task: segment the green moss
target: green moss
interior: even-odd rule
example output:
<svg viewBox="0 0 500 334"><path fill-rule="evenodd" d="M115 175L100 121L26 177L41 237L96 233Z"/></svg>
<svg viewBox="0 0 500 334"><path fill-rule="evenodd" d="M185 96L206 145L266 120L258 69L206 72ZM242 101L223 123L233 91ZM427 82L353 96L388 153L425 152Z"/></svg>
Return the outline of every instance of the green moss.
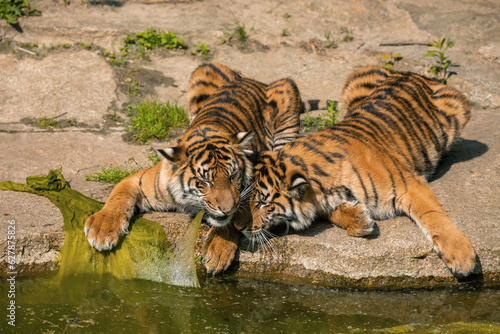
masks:
<svg viewBox="0 0 500 334"><path fill-rule="evenodd" d="M26 192L46 197L59 208L63 216L66 235L63 247L61 251L60 268L58 274L59 279L80 275L111 275L120 279L129 279L138 278L182 286L199 287L194 264L194 246L203 213L201 212L194 220L180 245L176 246L176 254L171 254L164 230L159 223L149 221L143 218L133 219L129 228L130 234L123 238L115 249L105 252L99 252L89 245L84 232L84 225L88 216L98 211L103 207L103 203L87 197L69 187L60 170L51 170L47 176L38 176L28 177L25 184L19 184L8 181L0 182L0 189L6 190Z"/></svg>

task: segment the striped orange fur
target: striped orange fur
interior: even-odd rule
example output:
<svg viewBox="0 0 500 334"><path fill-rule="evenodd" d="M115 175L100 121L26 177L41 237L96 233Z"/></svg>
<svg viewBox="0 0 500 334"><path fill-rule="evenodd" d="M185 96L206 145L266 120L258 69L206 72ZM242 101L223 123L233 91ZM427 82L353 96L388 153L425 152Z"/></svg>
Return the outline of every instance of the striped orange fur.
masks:
<svg viewBox="0 0 500 334"><path fill-rule="evenodd" d="M470 117L470 108L464 96L455 89L413 73L395 72L376 67L364 67L350 75L344 87L342 98L342 112L344 119L336 125L286 144L280 152L267 152L259 155L254 174L254 189L251 199L253 223L246 225L235 225L250 239L261 239L262 230L280 223L286 223L297 230L308 228L315 218L324 218L347 230L349 235L364 236L373 232L374 220L390 218L398 214L405 214L415 221L449 269L455 274L468 275L474 270L476 263L476 253L468 238L456 227L425 180L434 172L439 160L459 136Z"/></svg>
<svg viewBox="0 0 500 334"><path fill-rule="evenodd" d="M141 212L174 210L194 215L204 208L207 222L213 225L203 251L208 271L218 272L227 268L232 260L240 235L232 224L238 211L248 197L253 169L250 159L255 153L266 150L278 150L286 143L296 138L298 134L301 103L299 92L294 82L289 79L282 79L266 85L218 63L208 63L200 66L193 72L189 81L187 95L189 116L192 121L188 129L177 141L175 145L158 151L166 158L154 167L140 171L122 181L115 187L102 210L88 218L85 229L90 244L98 250L112 249L128 230L129 221L135 210ZM231 248L226 257L218 250L225 247ZM236 219L244 219L242 214Z"/></svg>

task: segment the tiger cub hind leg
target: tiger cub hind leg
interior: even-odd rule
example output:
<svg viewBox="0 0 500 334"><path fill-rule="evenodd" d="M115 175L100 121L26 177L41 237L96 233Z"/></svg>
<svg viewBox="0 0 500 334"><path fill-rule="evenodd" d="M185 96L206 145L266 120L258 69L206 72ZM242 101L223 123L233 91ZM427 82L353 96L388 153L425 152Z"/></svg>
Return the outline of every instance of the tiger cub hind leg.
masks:
<svg viewBox="0 0 500 334"><path fill-rule="evenodd" d="M350 75L347 79L342 92L340 118L342 120L349 115L349 112L355 110L357 106L361 105L376 88L387 78L392 75L391 71L384 68L373 66L367 66L357 70Z"/></svg>
<svg viewBox="0 0 500 334"><path fill-rule="evenodd" d="M397 203L398 209L405 213L414 220L427 238L432 242L434 249L452 273L457 275L466 276L475 271L476 267L477 255L470 241L457 227L439 202L434 193L424 181L413 178L410 178L406 181L408 186L408 191L397 199Z"/></svg>
<svg viewBox="0 0 500 334"><path fill-rule="evenodd" d="M264 118L266 122L266 129L267 147L273 151L278 151L287 143L292 141L298 137L300 122L300 114L302 110L302 103L299 91L294 81L290 79L280 79L269 84L267 90L267 107L264 113Z"/></svg>
<svg viewBox="0 0 500 334"><path fill-rule="evenodd" d="M376 224L371 218L369 210L362 204L353 205L349 203L344 203L339 205L336 210L332 212L328 218L329 221L342 228L346 229L348 235L358 237L367 236L373 234L375 229Z"/></svg>

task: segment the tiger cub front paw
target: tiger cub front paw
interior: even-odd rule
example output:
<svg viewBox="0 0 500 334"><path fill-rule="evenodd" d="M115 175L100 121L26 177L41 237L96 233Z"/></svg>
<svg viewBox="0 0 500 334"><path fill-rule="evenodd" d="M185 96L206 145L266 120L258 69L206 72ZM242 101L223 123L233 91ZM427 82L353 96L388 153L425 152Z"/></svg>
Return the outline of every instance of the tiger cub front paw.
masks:
<svg viewBox="0 0 500 334"><path fill-rule="evenodd" d="M114 211L104 209L90 216L89 216L85 224L85 233L91 246L100 251L110 250L116 246L123 235L128 234L128 230L129 220L127 215Z"/></svg>
<svg viewBox="0 0 500 334"><path fill-rule="evenodd" d="M368 211L363 205L355 205L353 206L347 203L344 203L335 210L330 217L330 220L335 224L341 227L346 229L348 235L358 237L367 236L373 233L375 228L375 223L372 219Z"/></svg>
<svg viewBox="0 0 500 334"><path fill-rule="evenodd" d="M208 273L217 274L228 269L234 259L237 249L238 242L240 237L240 232L237 231L232 224L228 224L228 226L220 227L212 227L209 231L206 237L201 251L203 257L203 261Z"/></svg>
<svg viewBox="0 0 500 334"><path fill-rule="evenodd" d="M475 271L477 255L472 245L466 236L461 232L457 230L452 233L442 234L432 236L432 240L435 250L445 263L446 265L454 275L466 276Z"/></svg>

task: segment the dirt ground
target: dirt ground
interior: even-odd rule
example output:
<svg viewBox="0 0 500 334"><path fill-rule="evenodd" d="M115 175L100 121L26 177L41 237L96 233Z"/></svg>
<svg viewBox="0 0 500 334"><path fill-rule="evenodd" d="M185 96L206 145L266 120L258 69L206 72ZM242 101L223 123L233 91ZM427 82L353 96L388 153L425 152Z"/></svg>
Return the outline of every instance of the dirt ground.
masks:
<svg viewBox="0 0 500 334"><path fill-rule="evenodd" d="M202 61L215 60L265 82L289 76L298 84L305 106L315 117L322 114L328 99L339 101L343 82L354 69L365 65L384 65L383 56L399 53L403 57L395 62L395 69L425 74L434 62L421 56L431 49L426 43L444 37L451 38L456 44L445 53L451 61L449 84L464 92L473 109L472 119L463 134L463 138L445 158L431 185L459 228L469 237L480 255L485 283L499 285L500 230L498 221L500 210L497 202L500 192L499 128L500 94L500 8L499 1L428 1L412 0L390 1L333 1L323 0L301 1L75 1L65 5L63 1L41 0L30 3L41 10L42 16L22 18L17 29L0 21L0 180L23 182L27 176L45 173L60 166L73 188L102 201L106 199L113 185L85 181L85 176L105 166L122 164L132 157L144 165L151 150L167 146L165 142L152 142L142 146L128 142L129 104L154 96L163 101L178 100L184 106L186 85L190 74ZM319 223L304 233L294 233L277 241L278 256L270 259L259 253L242 251L230 275L282 281L297 278L326 285L359 282L367 284L377 277L392 277L397 284L430 284L454 280L417 227L405 217L379 222L380 236L374 239L349 238L342 230ZM64 238L61 215L47 200L31 195L1 191L0 196L0 239L4 249L0 261L5 263L6 221L15 219L20 245L19 258L28 271L56 268L56 257ZM184 50L161 50L149 54L150 60L129 58L126 64L114 67L109 53L120 54L125 36L151 28L174 32L188 44ZM176 236L188 220L183 215L154 214L172 236ZM72 126L48 128L34 126L32 122L41 117L53 117ZM239 27L244 27L249 39L243 44L232 34ZM200 42L208 46L208 55L197 54L195 46Z"/></svg>

